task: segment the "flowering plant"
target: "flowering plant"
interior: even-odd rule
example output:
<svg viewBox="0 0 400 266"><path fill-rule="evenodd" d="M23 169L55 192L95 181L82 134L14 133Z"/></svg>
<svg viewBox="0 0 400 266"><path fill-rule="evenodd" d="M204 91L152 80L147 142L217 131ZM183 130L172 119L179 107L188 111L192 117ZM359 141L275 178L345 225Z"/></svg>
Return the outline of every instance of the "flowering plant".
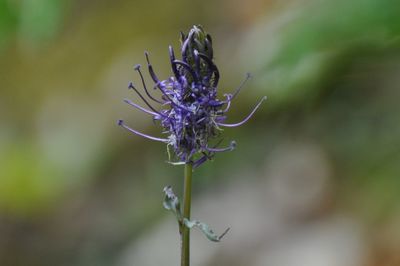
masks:
<svg viewBox="0 0 400 266"><path fill-rule="evenodd" d="M179 201L169 186L164 189L165 195L164 207L174 212L178 220L182 243L182 266L189 266L189 228L198 227L211 241L219 241L226 231L218 237L205 223L190 220L191 190L191 183L192 169L197 167L213 157L216 153L234 150L236 144L233 140L227 147L220 147L221 140L217 140L220 136L223 127L235 127L244 124L255 112L266 98L262 98L246 118L240 122L232 124L226 123L226 114L230 108L232 101L249 78L248 74L245 80L233 93L225 94L223 99L217 99L218 90L219 72L213 60L213 52L211 35L205 33L201 26L193 26L187 36L181 32L181 59L176 58L173 48L169 45L170 62L173 76L161 81L155 73L149 59L149 54L145 52L148 70L151 77L155 84L154 89L161 91L161 98L158 99L152 95L146 85L140 65L136 65L134 69L138 72L147 98L130 82L128 87L134 90L148 108L145 108L125 98L126 103L152 116L154 121L159 122L163 129L164 138L151 136L131 128L125 124L123 120L119 120L118 124L132 133L149 139L166 143L171 164L185 164L184 196L183 213L182 215ZM170 149L172 147L176 161L171 161ZM157 103L158 107L152 105Z"/></svg>

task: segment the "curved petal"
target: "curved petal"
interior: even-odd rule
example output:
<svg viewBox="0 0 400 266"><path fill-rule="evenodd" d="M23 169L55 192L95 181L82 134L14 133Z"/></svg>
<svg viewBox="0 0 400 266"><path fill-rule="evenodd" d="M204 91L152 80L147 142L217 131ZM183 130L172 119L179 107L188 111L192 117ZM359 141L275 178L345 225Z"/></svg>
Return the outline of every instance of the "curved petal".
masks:
<svg viewBox="0 0 400 266"><path fill-rule="evenodd" d="M253 115L260 106L263 101L267 99L267 98L265 95L255 107L252 111L245 119L238 123L233 124L217 123L217 125L227 127L236 127L241 125L247 122Z"/></svg>
<svg viewBox="0 0 400 266"><path fill-rule="evenodd" d="M153 140L162 142L167 143L168 143L169 140L167 139L159 138L148 135L135 130L131 128L124 124L123 120L118 120L118 125L121 126L127 130L135 134L143 137L146 138Z"/></svg>
<svg viewBox="0 0 400 266"><path fill-rule="evenodd" d="M206 147L205 149L210 152L219 152L232 151L236 146L236 142L234 141L232 141L228 147L222 148L214 148Z"/></svg>
<svg viewBox="0 0 400 266"><path fill-rule="evenodd" d="M155 108L151 106L149 102L145 99L135 87L131 81L128 86L129 89L133 89L143 101L151 110L157 113L159 112L155 109Z"/></svg>
<svg viewBox="0 0 400 266"><path fill-rule="evenodd" d="M143 87L146 94L149 98L158 103L162 104L163 102L157 99L156 99L148 92L145 81L144 82L144 78L140 69L140 65L137 65L135 68L135 70L139 73L140 77L140 78L142 82Z"/></svg>
<svg viewBox="0 0 400 266"><path fill-rule="evenodd" d="M156 116L161 114L157 113L156 113L152 111L148 110L144 108L139 105L136 104L128 99L124 99L124 102L144 112L151 115Z"/></svg>

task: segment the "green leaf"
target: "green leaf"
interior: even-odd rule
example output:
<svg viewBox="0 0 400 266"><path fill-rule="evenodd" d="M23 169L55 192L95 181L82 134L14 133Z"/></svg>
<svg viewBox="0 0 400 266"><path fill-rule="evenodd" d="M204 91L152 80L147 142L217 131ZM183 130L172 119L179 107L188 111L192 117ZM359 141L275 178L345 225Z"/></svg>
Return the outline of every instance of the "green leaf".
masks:
<svg viewBox="0 0 400 266"><path fill-rule="evenodd" d="M163 190L165 194L165 196L163 204L164 208L173 212L179 223L182 219L182 216L180 208L180 203L178 198L174 193L171 186L165 186Z"/></svg>
<svg viewBox="0 0 400 266"><path fill-rule="evenodd" d="M220 242L220 241L226 234L230 229L231 228L228 228L220 235L219 236L215 234L211 228L206 224L196 220L191 221L185 218L184 217L183 223L184 221L185 226L191 229L194 227L196 227L202 231L208 239L214 242Z"/></svg>
<svg viewBox="0 0 400 266"><path fill-rule="evenodd" d="M219 242L222 238L229 230L230 228L227 229L220 235L215 234L211 228L206 224L196 220L191 221L186 218L183 218L181 213L180 204L178 197L174 193L171 186L166 186L163 190L165 194L164 202L163 203L164 208L168 210L173 212L180 226L182 226L182 222L187 228L191 229L195 227L202 231L208 239L214 242Z"/></svg>

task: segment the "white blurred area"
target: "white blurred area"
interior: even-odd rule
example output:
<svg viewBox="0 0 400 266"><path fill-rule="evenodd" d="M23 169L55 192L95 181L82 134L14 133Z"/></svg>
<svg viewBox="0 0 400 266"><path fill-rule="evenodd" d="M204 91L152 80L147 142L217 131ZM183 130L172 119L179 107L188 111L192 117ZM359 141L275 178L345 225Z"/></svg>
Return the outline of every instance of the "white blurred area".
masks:
<svg viewBox="0 0 400 266"><path fill-rule="evenodd" d="M349 215L333 210L333 205L335 194L331 179L333 175L329 161L322 149L312 143L289 143L274 151L265 160L264 172L260 173L245 171L237 174L236 181L213 189L202 194L194 200L192 217L196 219L204 219L218 232L222 232L228 225L232 229L219 244L210 242L196 230L192 230L192 266L212 265L249 266L362 266L367 264L368 248L362 226ZM138 266L179 265L179 243L177 225L172 215L168 215L159 224L145 232L124 251L119 266Z"/></svg>

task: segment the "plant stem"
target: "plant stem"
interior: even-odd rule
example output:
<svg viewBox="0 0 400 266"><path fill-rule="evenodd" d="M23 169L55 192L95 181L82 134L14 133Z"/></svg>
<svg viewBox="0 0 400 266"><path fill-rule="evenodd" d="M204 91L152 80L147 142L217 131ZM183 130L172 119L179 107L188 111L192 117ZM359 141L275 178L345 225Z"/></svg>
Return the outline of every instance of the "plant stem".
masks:
<svg viewBox="0 0 400 266"><path fill-rule="evenodd" d="M184 185L183 208L183 218L190 220L191 206L191 201L192 179L192 164L186 162L184 172ZM181 266L190 266L190 229L188 228L182 222L181 227Z"/></svg>

